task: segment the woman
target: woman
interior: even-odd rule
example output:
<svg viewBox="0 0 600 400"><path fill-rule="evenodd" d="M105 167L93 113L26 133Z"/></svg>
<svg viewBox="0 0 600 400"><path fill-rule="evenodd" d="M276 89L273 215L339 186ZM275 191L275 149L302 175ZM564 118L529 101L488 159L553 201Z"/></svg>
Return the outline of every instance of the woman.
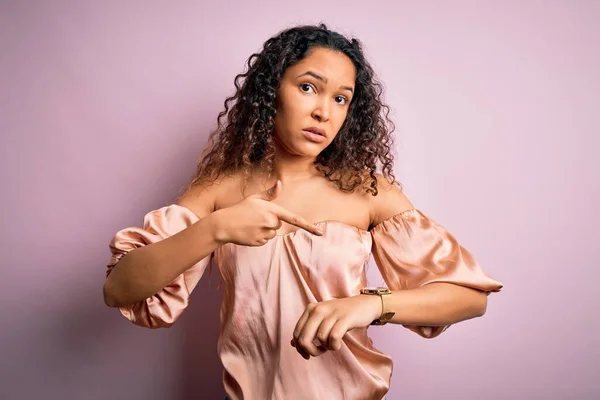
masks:
<svg viewBox="0 0 600 400"><path fill-rule="evenodd" d="M146 214L142 228L127 228L117 233L110 244L112 254L104 288L105 301L134 323L149 328L167 327L174 323L188 305L190 295L213 257L224 286L218 351L224 368L224 387L230 399L383 399L389 388L393 361L374 347L366 333L369 325L400 324L429 339L437 336L454 323L484 315L488 293L499 291L503 285L487 276L470 254L445 229L416 209L402 192L392 173L391 134L393 125L387 120L387 107L382 104L381 89L356 39L349 40L321 25L296 27L282 32L267 41L262 51L249 57L247 72L236 77L236 94L227 100L209 147L192 182L177 202ZM388 288L367 288L365 268L372 253Z"/></svg>

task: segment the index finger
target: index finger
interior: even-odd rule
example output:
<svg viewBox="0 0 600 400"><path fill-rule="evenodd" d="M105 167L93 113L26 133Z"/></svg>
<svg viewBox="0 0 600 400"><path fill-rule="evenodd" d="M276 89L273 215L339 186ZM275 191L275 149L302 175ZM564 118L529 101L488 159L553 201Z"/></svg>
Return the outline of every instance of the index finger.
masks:
<svg viewBox="0 0 600 400"><path fill-rule="evenodd" d="M299 216L280 206L277 206L274 213L279 219L286 222L290 224L306 230L316 235L321 236L323 235L323 232L313 224L310 223L303 218Z"/></svg>

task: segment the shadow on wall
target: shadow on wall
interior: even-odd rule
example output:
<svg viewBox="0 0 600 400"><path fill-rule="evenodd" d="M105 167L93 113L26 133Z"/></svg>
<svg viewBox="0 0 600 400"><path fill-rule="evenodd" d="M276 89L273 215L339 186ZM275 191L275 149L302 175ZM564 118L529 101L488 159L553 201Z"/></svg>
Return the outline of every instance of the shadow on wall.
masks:
<svg viewBox="0 0 600 400"><path fill-rule="evenodd" d="M212 263L192 293L191 302L187 309L178 322L182 327L184 335L182 365L182 400L211 399L223 399L225 395L222 382L222 365L217 353L217 344L220 326L219 311L222 298L222 290L218 289L219 275L217 267Z"/></svg>
<svg viewBox="0 0 600 400"><path fill-rule="evenodd" d="M77 282L72 278L62 283L60 289L53 289L50 297L33 293L16 302L10 324L12 328L1 333L3 361L0 365L0 398L5 400L49 398L99 400L103 399L120 400L142 399L151 400L223 399L222 368L216 349L219 327L219 311L221 292L217 289L218 275L216 269L205 275L194 291L191 304L174 326L168 329L151 330L133 325L116 310L105 306L102 299L101 284L96 273L93 281ZM26 315L33 311L37 312L34 319Z"/></svg>
<svg viewBox="0 0 600 400"><path fill-rule="evenodd" d="M222 366L217 354L217 343L219 332L219 310L222 294L217 287L219 279L218 270L213 266L212 272L207 271L193 292L189 306L171 328L152 330L135 326L121 316L117 310L109 308L106 312L94 313L91 307L81 304L80 312L70 312L75 318L62 326L69 329L61 334L56 330L64 345L55 360L61 364L70 364L73 368L69 380L80 376L79 383L68 390L73 398L99 399L109 397L116 400L138 398L162 400L223 399ZM64 378L55 377L54 383L65 382ZM94 337L97 344L89 346ZM100 295L97 303L102 303ZM52 370L51 364L46 369Z"/></svg>
<svg viewBox="0 0 600 400"><path fill-rule="evenodd" d="M118 381L121 387L108 390L111 399L123 399L142 398L146 400L172 400L223 399L225 395L222 382L222 366L217 353L217 344L220 328L219 311L223 293L218 287L220 279L217 267L212 264L193 291L188 307L171 328L153 330L136 326L127 321L116 309L107 309L110 316L107 320L107 334L119 334L121 338L113 338L121 342L111 349L120 377L112 377L112 382ZM101 322L89 320L90 326L97 326ZM85 319L78 321L82 325L86 325ZM108 381L115 372L111 370ZM100 339L105 345L108 340ZM86 336L80 332L78 336Z"/></svg>

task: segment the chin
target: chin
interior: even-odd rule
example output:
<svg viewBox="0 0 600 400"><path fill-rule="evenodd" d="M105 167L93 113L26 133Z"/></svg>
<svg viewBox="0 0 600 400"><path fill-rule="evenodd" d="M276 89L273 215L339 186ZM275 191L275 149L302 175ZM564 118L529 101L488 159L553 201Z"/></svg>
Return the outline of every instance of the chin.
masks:
<svg viewBox="0 0 600 400"><path fill-rule="evenodd" d="M316 158L330 143L314 143L307 140L303 138L299 138L298 140L288 140L284 141L280 139L279 144L280 150L292 155L300 157L312 157Z"/></svg>
<svg viewBox="0 0 600 400"><path fill-rule="evenodd" d="M301 144L294 147L294 154L305 157L316 157L326 148L328 144L324 143L320 144L306 142Z"/></svg>

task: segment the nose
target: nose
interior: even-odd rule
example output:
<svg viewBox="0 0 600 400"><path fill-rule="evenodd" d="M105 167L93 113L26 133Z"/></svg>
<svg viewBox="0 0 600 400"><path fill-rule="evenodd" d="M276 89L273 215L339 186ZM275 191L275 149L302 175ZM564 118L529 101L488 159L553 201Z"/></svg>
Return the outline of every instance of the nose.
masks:
<svg viewBox="0 0 600 400"><path fill-rule="evenodd" d="M312 113L312 117L316 120L320 122L324 122L328 121L329 117L330 117L329 102L325 100L320 100L316 105Z"/></svg>

